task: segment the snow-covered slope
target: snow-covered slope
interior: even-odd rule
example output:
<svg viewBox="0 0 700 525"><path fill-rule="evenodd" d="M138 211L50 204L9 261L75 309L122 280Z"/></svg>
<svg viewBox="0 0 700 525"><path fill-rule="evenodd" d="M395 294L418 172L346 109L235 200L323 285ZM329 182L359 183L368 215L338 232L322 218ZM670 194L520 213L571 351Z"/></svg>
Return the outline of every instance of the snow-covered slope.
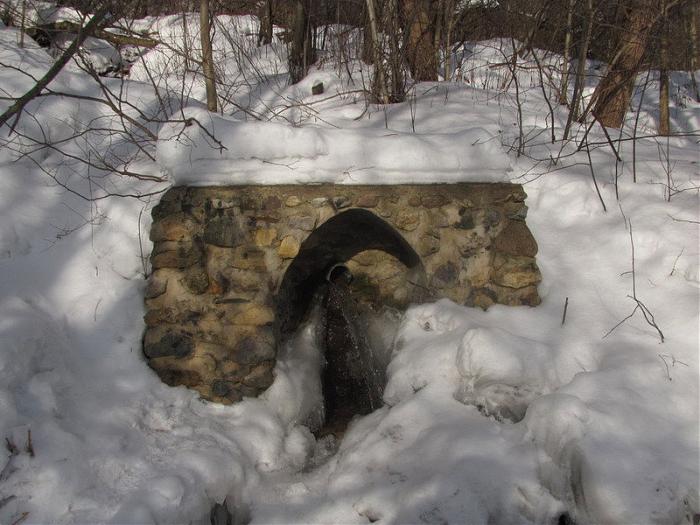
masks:
<svg viewBox="0 0 700 525"><path fill-rule="evenodd" d="M53 142L76 156L116 151L142 174L174 177L165 183L109 175L24 139L0 149L0 430L19 450L0 459L0 521L42 523L208 523L210 506L225 499L242 523L553 523L566 511L580 523L691 523L700 509L698 493L698 340L700 272L698 239L700 164L696 138L641 139L636 146L637 184L631 180L631 143L623 143L618 202L614 194L615 159L607 147L592 150L595 171L608 212L603 212L583 153L567 145L557 166L536 160L558 156L560 145L547 142L547 111L539 90L523 92L523 125L528 138L523 156L511 150L519 129L511 96L455 83L419 84L410 103L366 110L359 97L339 95L321 101L306 90L317 79L340 91L350 84L330 66L313 72L302 85L259 95L268 107L306 101L314 109L293 126L267 112L274 122L249 122L211 115L195 107L158 130L157 162L135 152L135 144L90 136L88 149L79 130L115 121L108 109L81 99L50 97L33 102L17 130L31 138L48 131ZM151 194L176 181L197 184L258 180L262 182L330 180L344 182L442 181L448 172L450 180L511 180L527 184L530 226L539 244L542 304L536 308L493 307L484 313L445 301L411 307L397 329L382 410L354 421L333 456L328 439L316 440L302 423L318 408L318 385L307 378L320 362L308 325L281 355L276 381L267 396L226 407L203 402L190 390L163 386L141 357L142 305L149 211L159 194L142 199L110 197L90 202L67 190L102 197L107 192ZM14 29L0 29L0 61L38 76L50 63L49 56L35 47L19 50ZM142 111L158 111L157 99L148 83L126 81L125 93ZM674 105L674 126L686 132L700 128L700 104ZM77 73L65 72L52 85L53 89L94 95L98 88ZM14 96L31 84L31 79L4 65L0 70L0 85ZM635 309L632 287L665 335L664 342L640 312L612 330ZM185 117L194 117L227 148L204 148L202 129L194 123L180 136ZM654 130L651 85L639 130ZM665 201L668 165L675 193ZM567 115L556 110L557 136ZM284 69L272 52L267 66ZM590 141L606 143L595 128ZM144 142L146 152L156 153L155 143Z"/></svg>

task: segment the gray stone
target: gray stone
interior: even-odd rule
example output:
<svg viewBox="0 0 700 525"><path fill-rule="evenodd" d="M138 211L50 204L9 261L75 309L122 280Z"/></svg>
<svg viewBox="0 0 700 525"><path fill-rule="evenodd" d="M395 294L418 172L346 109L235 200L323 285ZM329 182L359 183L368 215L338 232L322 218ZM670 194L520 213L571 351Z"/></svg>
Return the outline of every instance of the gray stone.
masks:
<svg viewBox="0 0 700 525"><path fill-rule="evenodd" d="M185 334L170 332L165 335L159 340L153 343L144 345L144 353L148 358L171 357L182 358L187 356L194 350L194 345L191 337Z"/></svg>
<svg viewBox="0 0 700 525"><path fill-rule="evenodd" d="M220 397L226 397L231 391L234 387L233 383L229 381L218 379L213 382L211 388L213 394Z"/></svg>
<svg viewBox="0 0 700 525"><path fill-rule="evenodd" d="M498 225L501 221L503 216L501 212L497 210L493 209L489 209L486 213L484 219L484 223L487 231L492 228Z"/></svg>
<svg viewBox="0 0 700 525"><path fill-rule="evenodd" d="M461 229L474 229L475 225L474 217L471 211L465 210L460 210L460 219L455 226L456 228Z"/></svg>
<svg viewBox="0 0 700 525"><path fill-rule="evenodd" d="M275 355L274 347L266 341L258 339L248 336L239 341L234 348L232 357L238 362L242 364L249 364L259 362L264 360L273 359Z"/></svg>
<svg viewBox="0 0 700 525"><path fill-rule="evenodd" d="M214 217L207 221L204 231L204 243L222 247L234 247L242 242L243 237L239 223L235 218L226 216Z"/></svg>
<svg viewBox="0 0 700 525"><path fill-rule="evenodd" d="M335 196L332 200L333 205L336 210L343 209L349 207L352 203L351 199L346 196Z"/></svg>
<svg viewBox="0 0 700 525"><path fill-rule="evenodd" d="M158 297L166 292L168 283L167 279L163 278L154 273L149 277L148 283L146 287L145 294L145 299L152 299Z"/></svg>
<svg viewBox="0 0 700 525"><path fill-rule="evenodd" d="M450 261L442 265L437 268L434 273L434 276L445 285L449 285L453 284L457 281L459 274L459 268L452 262Z"/></svg>
<svg viewBox="0 0 700 525"><path fill-rule="evenodd" d="M205 269L197 265L198 266L193 266L187 269L183 280L188 289L197 295L204 293L209 288L209 278Z"/></svg>
<svg viewBox="0 0 700 525"><path fill-rule="evenodd" d="M316 225L316 221L315 217L309 216L295 215L288 218L286 222L290 229L296 229L304 231L312 231Z"/></svg>

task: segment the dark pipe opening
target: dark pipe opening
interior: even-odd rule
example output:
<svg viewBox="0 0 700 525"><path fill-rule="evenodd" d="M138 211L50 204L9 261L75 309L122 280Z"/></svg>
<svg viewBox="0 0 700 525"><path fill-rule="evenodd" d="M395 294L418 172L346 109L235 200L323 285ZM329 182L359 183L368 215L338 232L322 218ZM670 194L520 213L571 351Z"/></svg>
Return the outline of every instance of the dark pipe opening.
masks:
<svg viewBox="0 0 700 525"><path fill-rule="evenodd" d="M422 264L420 258L403 236L384 220L364 209L351 209L333 217L313 231L302 244L299 252L286 271L279 288L276 300L276 334L278 342L293 333L307 314L315 293L321 283L325 282L325 273L335 265L346 262L358 253L368 250L381 250L395 257L408 268L417 270L422 274Z"/></svg>
<svg viewBox="0 0 700 525"><path fill-rule="evenodd" d="M351 286L353 275L343 263L360 253L369 250L381 250L393 256L416 275L418 281L425 281L424 271L420 258L410 245L391 225L367 210L352 209L335 216L312 232L302 244L299 252L286 271L277 295L276 332L278 346L291 336L306 318L313 304L320 304L322 312L321 320L317 328L317 339L324 353L325 363L321 376L324 400L325 425L320 434L341 434L353 416L367 414L382 406L382 397L385 380L385 373L367 336L366 317L367 311L353 296Z"/></svg>

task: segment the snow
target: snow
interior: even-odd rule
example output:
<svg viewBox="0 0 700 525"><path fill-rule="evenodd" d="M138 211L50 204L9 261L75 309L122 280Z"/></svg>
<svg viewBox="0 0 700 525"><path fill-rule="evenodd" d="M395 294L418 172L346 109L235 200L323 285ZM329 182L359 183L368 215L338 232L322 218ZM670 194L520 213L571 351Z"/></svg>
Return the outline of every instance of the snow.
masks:
<svg viewBox="0 0 700 525"><path fill-rule="evenodd" d="M431 133L415 134L393 131L370 131L362 134L352 131L306 127L299 128L273 122L244 122L213 115L201 109L188 107L183 110L182 121L164 125L160 130L157 155L160 167L176 184L205 185L246 184L294 184L314 182L328 182L340 184L383 184L453 182L471 180L482 182L506 180L509 161L492 134L480 127L470 128L454 133ZM425 172L432 175L426 179Z"/></svg>
<svg viewBox="0 0 700 525"><path fill-rule="evenodd" d="M691 523L700 510L698 413L700 293L699 199L700 163L696 137L644 138L636 143L637 184L632 182L632 142L622 142L622 169L616 201L614 157L607 146L590 150L607 213L603 212L583 153L565 145L556 169L548 163L562 148L547 141L551 119L539 88L521 82L525 155L512 148L519 133L513 91L501 92L488 64L498 53L494 42L479 43L463 82L417 84L412 101L383 108L369 105L355 92L365 70L355 61L338 70L330 59L297 86L286 86L279 42L257 50L246 67L221 59L231 73L247 75L236 100L246 111L229 104L221 115L203 110L203 91L194 88L181 97L179 74L152 69L161 99L138 70L130 80L104 79L145 114L172 117L169 122L148 124L159 140L138 143L156 160L149 159L124 132L82 135L87 124L119 130L120 119L103 104L66 97L43 97L30 103L14 137L0 149L3 190L0 194L0 435L20 449L0 459L0 522L13 523L24 514L30 523L208 523L212 504L225 501L240 523L553 523L566 511L580 523ZM261 397L225 407L200 400L192 390L164 386L141 357L142 320L150 210L166 187L175 184L450 182L459 180L524 182L528 197L528 224L538 242L542 305L535 308L495 306L484 312L444 300L410 307L396 327L387 322L384 340L393 341L383 408L352 421L341 442L316 437L321 401L318 373L323 359L313 341L314 323L305 324L279 355L274 385ZM51 57L29 41L20 51L16 28L0 28L0 82L4 96L19 96L38 77L51 65ZM671 76L678 95L670 108L675 129L695 133L700 126L700 106L687 96L688 76L678 71ZM100 97L100 88L78 71L66 70L50 86L57 91ZM138 180L87 167L78 159L103 153L116 164L166 181ZM181 16L137 20L134 25L178 40ZM642 106L638 134L654 133L656 83L649 84ZM240 31L239 49L251 49L255 19L232 17ZM639 313L616 325L634 310L633 291L653 314L666 340ZM72 192L102 197L109 192L149 194L142 199L111 197L89 202ZM168 53L156 49L143 56L146 66L167 63ZM76 159L35 144L47 137ZM555 132L560 138L566 112L555 107ZM322 79L327 94L312 97L309 87ZM601 130L593 128L590 141L606 144ZM202 78L193 72L187 80L198 86ZM631 132L634 122L631 114L622 134ZM27 448L29 430L34 456Z"/></svg>

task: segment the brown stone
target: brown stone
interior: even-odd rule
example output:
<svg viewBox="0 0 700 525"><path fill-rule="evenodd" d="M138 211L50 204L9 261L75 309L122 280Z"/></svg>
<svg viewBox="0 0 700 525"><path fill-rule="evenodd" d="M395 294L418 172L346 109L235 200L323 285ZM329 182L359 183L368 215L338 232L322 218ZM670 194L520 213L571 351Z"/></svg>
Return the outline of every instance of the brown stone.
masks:
<svg viewBox="0 0 700 525"><path fill-rule="evenodd" d="M281 258L286 259L291 259L295 257L299 252L300 246L300 242L293 236L289 235L283 238L278 250L278 254Z"/></svg>
<svg viewBox="0 0 700 525"><path fill-rule="evenodd" d="M153 242L168 241L174 241L189 240L198 226L191 218L182 213L177 213L165 217L155 222L151 229L150 238Z"/></svg>
<svg viewBox="0 0 700 525"><path fill-rule="evenodd" d="M416 212L401 209L398 213L394 221L396 227L405 231L414 231L419 226L420 222L420 215Z"/></svg>
<svg viewBox="0 0 700 525"><path fill-rule="evenodd" d="M151 264L154 269L167 268L186 268L202 261L203 255L201 248L192 242L179 242L165 241L157 243L151 256Z"/></svg>
<svg viewBox="0 0 700 525"><path fill-rule="evenodd" d="M267 389L272 384L274 377L272 371L273 366L271 362L265 362L256 366L252 369L249 375L244 378L242 382L246 386L260 390Z"/></svg>
<svg viewBox="0 0 700 525"><path fill-rule="evenodd" d="M249 248L246 246L241 246L241 247L234 249L230 258L230 265L234 268L242 270L252 270L258 272L265 272L267 269L265 259L265 254L261 249Z"/></svg>
<svg viewBox="0 0 700 525"><path fill-rule="evenodd" d="M429 256L436 253L440 250L440 240L439 236L431 235L423 235L420 240L418 244L418 252L420 256L425 257Z"/></svg>
<svg viewBox="0 0 700 525"><path fill-rule="evenodd" d="M448 203L449 199L445 195L435 193L437 194L432 194L424 195L420 197L420 201L421 205L427 208L438 208Z"/></svg>
<svg viewBox="0 0 700 525"><path fill-rule="evenodd" d="M262 228L256 230L254 240L256 246L261 247L267 247L272 245L277 238L277 230L274 228Z"/></svg>
<svg viewBox="0 0 700 525"><path fill-rule="evenodd" d="M375 194L363 194L357 199L356 204L357 207L368 208L374 208L378 205L379 201L379 196Z"/></svg>
<svg viewBox="0 0 700 525"><path fill-rule="evenodd" d="M294 207L298 206L303 202L298 196L294 195L288 197L285 201L285 205L288 207Z"/></svg>
<svg viewBox="0 0 700 525"><path fill-rule="evenodd" d="M494 248L503 253L510 255L533 257L537 254L538 248L537 244L528 227L524 222L510 220L494 241Z"/></svg>
<svg viewBox="0 0 700 525"><path fill-rule="evenodd" d="M541 275L533 257L512 256L497 254L494 260L494 270L492 273L492 280L495 284L509 288L518 289L537 284L541 281Z"/></svg>
<svg viewBox="0 0 700 525"><path fill-rule="evenodd" d="M497 302L498 298L496 292L488 288L482 287L472 289L465 303L466 306L471 306L481 308L485 311L489 307Z"/></svg>
<svg viewBox="0 0 700 525"><path fill-rule="evenodd" d="M165 293L167 289L168 281L159 271L154 271L150 276L146 287L145 294L145 299L152 299L160 296Z"/></svg>
<svg viewBox="0 0 700 525"><path fill-rule="evenodd" d="M207 272L203 267L197 265L186 269L183 281L188 289L192 292L197 295L204 293L209 287L209 278Z"/></svg>
<svg viewBox="0 0 700 525"><path fill-rule="evenodd" d="M282 202L280 198L276 196L272 195L264 199L262 205L262 209L267 211L278 210L282 207Z"/></svg>
<svg viewBox="0 0 700 525"><path fill-rule="evenodd" d="M234 324L258 326L271 324L274 320L274 312L270 307L249 303L234 317L233 322Z"/></svg>

